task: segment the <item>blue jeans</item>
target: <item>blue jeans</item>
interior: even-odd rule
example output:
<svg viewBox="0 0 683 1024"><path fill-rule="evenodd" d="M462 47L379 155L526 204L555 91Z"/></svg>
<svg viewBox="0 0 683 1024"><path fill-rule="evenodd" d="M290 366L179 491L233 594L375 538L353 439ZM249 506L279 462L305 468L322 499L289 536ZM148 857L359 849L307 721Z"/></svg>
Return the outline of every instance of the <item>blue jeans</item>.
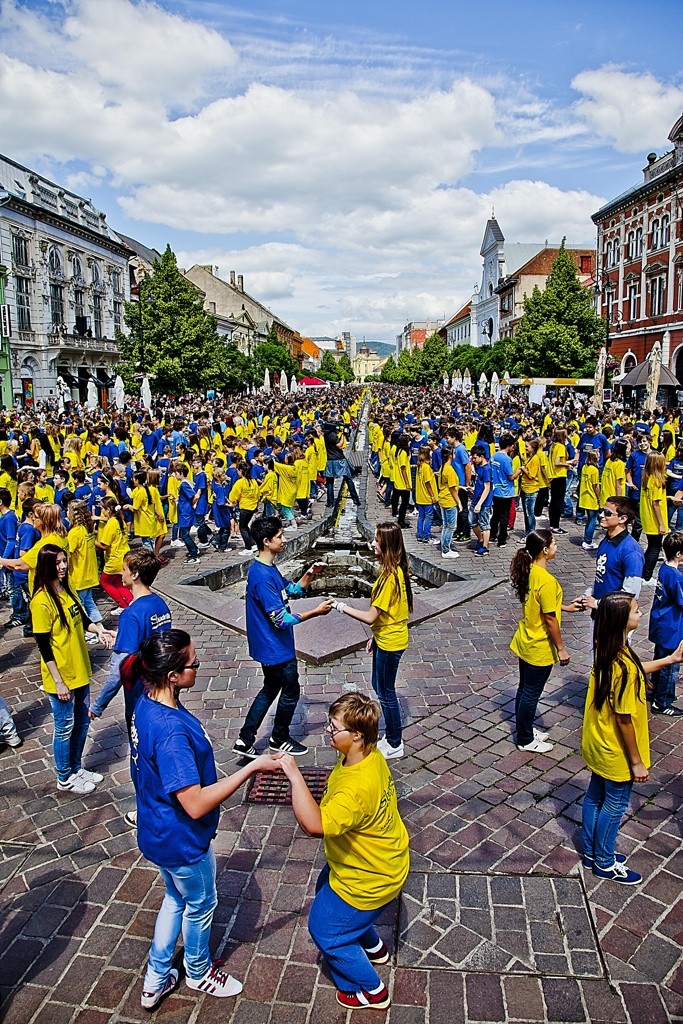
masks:
<svg viewBox="0 0 683 1024"><path fill-rule="evenodd" d="M446 508L440 506L443 519L443 525L441 537L441 550L442 554L446 553L450 550L450 546L457 522L457 506L450 508Z"/></svg>
<svg viewBox="0 0 683 1024"><path fill-rule="evenodd" d="M191 527L187 526L181 526L179 529L179 538L182 540L186 547L188 552L188 557L197 558L199 554L199 551L195 542L191 535L190 531Z"/></svg>
<svg viewBox="0 0 683 1024"><path fill-rule="evenodd" d="M384 501L384 508L390 508L392 503L393 487L393 482L389 480L386 485Z"/></svg>
<svg viewBox="0 0 683 1024"><path fill-rule="evenodd" d="M664 667L653 673L651 677L654 689L653 701L659 709L671 706L675 699L676 685L679 674L680 664L676 663ZM667 648L655 643L654 660L665 658L673 654L676 648Z"/></svg>
<svg viewBox="0 0 683 1024"><path fill-rule="evenodd" d="M54 694L48 693L54 719L53 744L53 752L58 779L62 782L67 781L71 775L79 771L81 767L82 755L90 723L88 715L90 689L88 685L71 690L71 699L62 701Z"/></svg>
<svg viewBox="0 0 683 1024"><path fill-rule="evenodd" d="M594 510L586 510L587 519L584 534L583 542L589 544L593 542L593 538L599 519L599 510Z"/></svg>
<svg viewBox="0 0 683 1024"><path fill-rule="evenodd" d="M214 911L218 901L215 882L216 866L214 853L211 846L202 859L192 864L174 868L159 868L166 887L166 893L157 917L143 989L153 992L163 988L169 976L177 940L182 930L184 949L184 964L187 976L193 980L199 980L206 974L211 964L209 945L211 927Z"/></svg>
<svg viewBox="0 0 683 1024"><path fill-rule="evenodd" d="M596 866L603 869L609 869L614 864L616 839L622 818L628 807L633 784L631 780L624 782L616 782L605 779L593 772L583 804L582 815L582 838L584 855L594 859Z"/></svg>
<svg viewBox="0 0 683 1024"><path fill-rule="evenodd" d="M398 747L402 740L402 730L400 709L395 690L395 684L399 664L403 651L387 651L380 648L373 642L373 655L371 685L378 698L385 720L385 730L387 742L393 747Z"/></svg>
<svg viewBox="0 0 683 1024"><path fill-rule="evenodd" d="M262 665L264 679L263 688L254 700L247 714L244 725L240 731L240 738L249 746L253 744L258 730L270 707L279 695L271 737L271 743L278 745L290 739L289 730L300 695L297 659L293 658L289 661L274 665Z"/></svg>
<svg viewBox="0 0 683 1024"><path fill-rule="evenodd" d="M141 544L143 548L148 550L153 553L155 552L155 538L144 536L140 538Z"/></svg>
<svg viewBox="0 0 683 1024"><path fill-rule="evenodd" d="M8 706L3 698L0 696L0 738L5 742L15 738L18 734L14 721Z"/></svg>
<svg viewBox="0 0 683 1024"><path fill-rule="evenodd" d="M519 682L515 704L517 744L524 747L533 741L533 724L536 714L538 702L552 670L553 665L541 666L532 665L519 658Z"/></svg>
<svg viewBox="0 0 683 1024"><path fill-rule="evenodd" d="M431 528L433 516L433 504L418 505L417 538L430 539L431 533Z"/></svg>
<svg viewBox="0 0 683 1024"><path fill-rule="evenodd" d="M333 891L329 884L329 867L325 865L317 881L315 897L309 913L308 926L310 935L329 967L334 983L341 992L369 991L378 987L381 983L379 975L367 957L365 950L375 948L380 940L374 925L384 908L366 911L354 908Z"/></svg>
<svg viewBox="0 0 683 1024"><path fill-rule="evenodd" d="M522 492L523 504L527 533L536 529L535 507L537 495L536 492L530 493Z"/></svg>
<svg viewBox="0 0 683 1024"><path fill-rule="evenodd" d="M83 608L91 623L96 623L102 621L102 616L97 606L93 597L91 588L80 590L77 591L78 598Z"/></svg>
<svg viewBox="0 0 683 1024"><path fill-rule="evenodd" d="M23 584L15 580L15 572L8 573L9 579L10 601L12 612L12 617L20 621L26 625L29 621L29 604L27 584Z"/></svg>

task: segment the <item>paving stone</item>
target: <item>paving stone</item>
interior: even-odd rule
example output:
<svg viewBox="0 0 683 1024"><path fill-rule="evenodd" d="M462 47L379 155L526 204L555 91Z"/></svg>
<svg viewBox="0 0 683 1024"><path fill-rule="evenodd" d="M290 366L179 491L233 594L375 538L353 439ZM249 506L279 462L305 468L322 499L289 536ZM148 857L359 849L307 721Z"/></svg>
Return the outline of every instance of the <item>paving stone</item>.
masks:
<svg viewBox="0 0 683 1024"><path fill-rule="evenodd" d="M541 982L546 1005L547 1019L551 1022L581 1022L585 1020L586 1016L578 983L570 979L550 978L543 978Z"/></svg>
<svg viewBox="0 0 683 1024"><path fill-rule="evenodd" d="M475 1021L488 1021L499 1022L505 1019L504 1003L501 979L495 975L480 975L470 974L465 977L466 999L469 1019Z"/></svg>

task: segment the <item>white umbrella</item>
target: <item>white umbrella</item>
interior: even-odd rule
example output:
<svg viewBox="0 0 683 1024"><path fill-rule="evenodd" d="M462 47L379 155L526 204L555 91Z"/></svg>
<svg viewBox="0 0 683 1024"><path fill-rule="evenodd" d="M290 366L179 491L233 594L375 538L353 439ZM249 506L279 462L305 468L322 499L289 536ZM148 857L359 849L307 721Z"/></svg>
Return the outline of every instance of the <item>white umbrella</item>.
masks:
<svg viewBox="0 0 683 1024"><path fill-rule="evenodd" d="M147 376L144 376L141 388L141 397L144 408L150 410L152 401L150 384Z"/></svg>
<svg viewBox="0 0 683 1024"><path fill-rule="evenodd" d="M298 387L296 376L292 374L290 385L290 391L293 393L297 393Z"/></svg>
<svg viewBox="0 0 683 1024"><path fill-rule="evenodd" d="M485 393L488 383L487 378L483 370L479 379L479 395L481 396Z"/></svg>
<svg viewBox="0 0 683 1024"><path fill-rule="evenodd" d="M463 374L462 384L463 386L463 391L465 395L469 395L472 389L472 386L470 372L468 368L466 368Z"/></svg>
<svg viewBox="0 0 683 1024"><path fill-rule="evenodd" d="M503 373L501 380L501 383L508 384L510 383L511 377L509 371L505 370Z"/></svg>
<svg viewBox="0 0 683 1024"><path fill-rule="evenodd" d="M496 371L494 370L492 374L490 389L491 395L496 398L500 397L499 396L499 379Z"/></svg>
<svg viewBox="0 0 683 1024"><path fill-rule="evenodd" d="M117 375L114 386L115 398L116 407L121 410L124 408L125 398L125 394L124 383L120 375Z"/></svg>
<svg viewBox="0 0 683 1024"><path fill-rule="evenodd" d="M96 409L98 405L98 395L96 383L91 379L89 379L87 387L87 398L86 405L89 410L92 411Z"/></svg>
<svg viewBox="0 0 683 1024"><path fill-rule="evenodd" d="M444 388L448 388L449 386L449 377L447 373L444 373L443 378L443 384Z"/></svg>
<svg viewBox="0 0 683 1024"><path fill-rule="evenodd" d="M284 394L288 392L288 389L286 373L283 369L280 374L280 391Z"/></svg>
<svg viewBox="0 0 683 1024"><path fill-rule="evenodd" d="M453 374L452 381L452 387L454 391L458 392L462 392L463 386L463 382L462 373L459 369Z"/></svg>
<svg viewBox="0 0 683 1024"><path fill-rule="evenodd" d="M268 367L266 367L265 370L263 387L264 391L269 392L271 391L271 387L270 374Z"/></svg>

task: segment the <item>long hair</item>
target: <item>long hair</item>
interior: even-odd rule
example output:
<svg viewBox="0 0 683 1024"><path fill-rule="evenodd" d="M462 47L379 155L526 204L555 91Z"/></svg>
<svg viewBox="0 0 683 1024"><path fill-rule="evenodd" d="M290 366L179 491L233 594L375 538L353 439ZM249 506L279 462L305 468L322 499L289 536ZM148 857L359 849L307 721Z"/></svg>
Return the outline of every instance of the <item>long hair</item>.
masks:
<svg viewBox="0 0 683 1024"><path fill-rule="evenodd" d="M599 712L607 700L612 708L611 694L613 673L619 670L621 674L618 696L620 700L625 691L628 679L628 670L626 661L630 659L638 667L636 690L636 696L640 698L644 680L644 672L642 664L636 652L628 646L626 639L627 626L633 599L633 595L623 591L615 591L603 596L598 605L595 618L593 647L594 659L593 667L595 683L593 702L595 709Z"/></svg>
<svg viewBox="0 0 683 1024"><path fill-rule="evenodd" d="M77 500L71 502L69 510L69 515L71 526L84 526L88 534L92 534L94 530L92 517L89 510L86 502Z"/></svg>
<svg viewBox="0 0 683 1024"><path fill-rule="evenodd" d="M379 556L380 568L379 579L383 586L392 576L398 589L399 583L397 569L401 568L404 580L409 610L413 611L413 597L409 574L408 560L404 545L402 531L398 524L390 521L386 521L376 524L376 531L379 547Z"/></svg>
<svg viewBox="0 0 683 1024"><path fill-rule="evenodd" d="M147 474L143 469L133 474L133 479L136 484L144 489L148 500L149 506L153 508L153 499L148 485Z"/></svg>
<svg viewBox="0 0 683 1024"><path fill-rule="evenodd" d="M650 452L647 457L642 475L641 490L645 489L650 478L654 478L657 483L661 486L665 485L667 479L666 474L666 461L664 455L656 452Z"/></svg>
<svg viewBox="0 0 683 1024"><path fill-rule="evenodd" d="M105 468L101 474L101 481L105 483L107 488L112 492L117 504L124 504L124 499L120 484L111 468Z"/></svg>
<svg viewBox="0 0 683 1024"><path fill-rule="evenodd" d="M3 473L7 473L10 478L15 482L17 479L17 466L13 457L5 454L0 460L0 469Z"/></svg>
<svg viewBox="0 0 683 1024"><path fill-rule="evenodd" d="M65 613L62 602L59 597L58 585L57 558L60 554L66 555L65 551L56 545L48 544L42 547L38 554L34 581L33 596L41 589L46 592L53 602L57 611L62 626L68 630L70 625ZM76 604L83 615L79 601L70 588L67 569L67 574L62 581L61 586Z"/></svg>
<svg viewBox="0 0 683 1024"><path fill-rule="evenodd" d="M512 560L510 567L510 578L513 590L521 603L525 602L529 589L529 581L531 566L534 560L552 543L553 535L551 529L541 528L529 532L525 539L525 546L517 551Z"/></svg>
<svg viewBox="0 0 683 1024"><path fill-rule="evenodd" d="M141 677L145 691L151 695L171 688L167 676L172 672L180 672L185 668L188 662L187 652L192 641L190 635L185 631L177 628L153 633L143 641L137 653L130 655L121 662L120 669L120 678L125 688L130 690Z"/></svg>
<svg viewBox="0 0 683 1024"><path fill-rule="evenodd" d="M125 522L120 504L118 504L114 498L107 496L102 499L101 504L101 509L108 512L110 518L114 518L118 521L121 532L125 533L126 531Z"/></svg>
<svg viewBox="0 0 683 1024"><path fill-rule="evenodd" d="M43 536L52 533L64 538L68 535L62 519L62 511L57 504L43 503L34 510L37 520L37 524Z"/></svg>

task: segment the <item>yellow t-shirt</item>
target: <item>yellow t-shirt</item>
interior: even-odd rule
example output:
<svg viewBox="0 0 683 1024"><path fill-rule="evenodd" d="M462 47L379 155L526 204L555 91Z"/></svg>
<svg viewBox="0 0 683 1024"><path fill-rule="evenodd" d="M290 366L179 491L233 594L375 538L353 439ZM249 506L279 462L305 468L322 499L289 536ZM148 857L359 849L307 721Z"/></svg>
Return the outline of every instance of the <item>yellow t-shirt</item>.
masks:
<svg viewBox="0 0 683 1024"><path fill-rule="evenodd" d="M99 532L98 537L99 542L107 548L106 559L103 572L108 575L119 575L122 570L124 557L130 549L126 534L116 517L112 517L104 523Z"/></svg>
<svg viewBox="0 0 683 1024"><path fill-rule="evenodd" d="M611 497L626 495L626 483L625 464L622 460L609 458L605 463L602 474L601 482L600 502L602 506ZM621 484L620 491L617 487L618 482Z"/></svg>
<svg viewBox="0 0 683 1024"><path fill-rule="evenodd" d="M63 626L53 599L45 590L41 589L32 598L30 605L34 633L49 633L55 663L66 686L71 690L88 685L91 674L91 666L84 635L83 623L79 607L73 599L64 591L59 596L66 616L67 626ZM41 656L41 674L44 691L49 693L56 694L56 685Z"/></svg>
<svg viewBox="0 0 683 1024"><path fill-rule="evenodd" d="M459 483L457 475L451 464L448 463L443 465L439 473L438 482L438 503L443 508L449 509L457 506L457 502L449 488L454 487L457 493Z"/></svg>
<svg viewBox="0 0 683 1024"><path fill-rule="evenodd" d="M597 495L599 488L599 471L597 466L588 465L584 465L581 475L579 494L579 504L582 509L589 510L596 510L600 507ZM601 496L600 501L604 501Z"/></svg>
<svg viewBox="0 0 683 1024"><path fill-rule="evenodd" d="M54 502L55 491L53 486L49 484L42 485L36 484L35 486L34 495L37 500L43 503L53 504Z"/></svg>
<svg viewBox="0 0 683 1024"><path fill-rule="evenodd" d="M408 833L398 811L394 781L384 756L374 748L363 760L353 765L346 765L341 758L331 773L320 806L324 840L324 851L330 870L330 887L344 901L358 910L375 910L389 902L398 895L407 877L410 865Z"/></svg>
<svg viewBox="0 0 683 1024"><path fill-rule="evenodd" d="M409 610L403 570L398 566L395 575L386 576L380 575L373 586L370 600L371 606L379 608L380 614L371 627L375 642L380 649L390 651L402 651L408 647L408 630Z"/></svg>
<svg viewBox="0 0 683 1024"><path fill-rule="evenodd" d="M296 467L276 462L274 462L274 469L278 478L278 494L277 499L279 504L287 508L293 508L296 499L297 477Z"/></svg>
<svg viewBox="0 0 683 1024"><path fill-rule="evenodd" d="M69 531L67 538L69 581L71 588L75 590L83 590L98 586L99 580L94 533L89 533L84 525L74 525Z"/></svg>
<svg viewBox="0 0 683 1024"><path fill-rule="evenodd" d="M533 494L538 492L542 485L540 458L538 452L528 459L520 476L522 492L526 494Z"/></svg>
<svg viewBox="0 0 683 1024"><path fill-rule="evenodd" d="M566 463L568 456L567 449L565 445L558 443L553 443L549 455L549 467L551 479L564 477L565 479L567 475L567 466L556 466L556 460Z"/></svg>
<svg viewBox="0 0 683 1024"><path fill-rule="evenodd" d="M314 438L314 443L316 451L317 461L317 468L319 473L323 474L327 463L327 457L324 437L316 435Z"/></svg>
<svg viewBox="0 0 683 1024"><path fill-rule="evenodd" d="M180 481L170 473L167 480L168 514L168 523L172 525L177 524L178 518L177 500L179 491Z"/></svg>
<svg viewBox="0 0 683 1024"><path fill-rule="evenodd" d="M401 449L396 452L394 463L394 488L400 490L409 490L411 486L411 482L410 459L407 451ZM408 482L406 485L406 476ZM405 476L403 471L405 468Z"/></svg>
<svg viewBox="0 0 683 1024"><path fill-rule="evenodd" d="M136 486L133 492L132 499L134 523L134 531L137 537L155 537L157 534L157 524L154 507L154 500L150 489L150 496L152 500L148 498L146 490L143 486Z"/></svg>
<svg viewBox="0 0 683 1024"><path fill-rule="evenodd" d="M647 535L658 535L661 531L655 515L654 508L655 503L659 505L663 523L666 529L668 522L668 516L665 489L662 485L658 484L654 478L650 476L645 487L641 487L640 498L640 515L643 532Z"/></svg>
<svg viewBox="0 0 683 1024"><path fill-rule="evenodd" d="M310 493L310 484L308 468L308 463L305 457L295 461L295 467L297 471L297 484L296 499L302 499L308 498Z"/></svg>
<svg viewBox="0 0 683 1024"><path fill-rule="evenodd" d="M268 470L261 482L259 489L260 499L269 501L273 504L277 499L277 477L274 471Z"/></svg>
<svg viewBox="0 0 683 1024"><path fill-rule="evenodd" d="M557 651L551 640L544 622L543 614L555 613L559 627L561 624L561 609L563 592L561 586L548 570L532 562L529 578L529 588L523 606L523 613L509 647L521 659L530 665L539 666L551 665L559 661Z"/></svg>
<svg viewBox="0 0 683 1024"><path fill-rule="evenodd" d="M18 483L16 479L11 477L9 473L3 471L0 475L0 487L9 490L11 497L10 508L16 509Z"/></svg>
<svg viewBox="0 0 683 1024"><path fill-rule="evenodd" d="M610 694L598 713L593 703L595 687L594 671L590 675L584 711L582 739L582 755L588 768L603 778L617 782L631 781L632 775L630 763L616 720L616 714L630 714L640 758L647 768L651 765L644 677L628 651L613 662ZM621 691L624 680L626 685Z"/></svg>
<svg viewBox="0 0 683 1024"><path fill-rule="evenodd" d="M39 552L47 544L55 545L66 551L67 549L67 538L54 533L49 534L40 538L36 543L21 556L22 559L29 568L28 577L28 581L29 593L32 594L33 590L35 574Z"/></svg>
<svg viewBox="0 0 683 1024"><path fill-rule="evenodd" d="M260 494L259 486L256 480L247 480L240 477L231 489L229 496L230 501L238 503L242 511L252 511L256 509L258 505Z"/></svg>
<svg viewBox="0 0 683 1024"><path fill-rule="evenodd" d="M168 529L164 513L162 499L159 490L156 486L150 485L150 492L152 496L155 521L155 537L164 536Z"/></svg>
<svg viewBox="0 0 683 1024"><path fill-rule="evenodd" d="M416 475L415 492L415 500L417 505L432 505L437 495L437 491L435 475L428 461L418 466ZM430 485L433 497L432 498L427 490L426 484Z"/></svg>

